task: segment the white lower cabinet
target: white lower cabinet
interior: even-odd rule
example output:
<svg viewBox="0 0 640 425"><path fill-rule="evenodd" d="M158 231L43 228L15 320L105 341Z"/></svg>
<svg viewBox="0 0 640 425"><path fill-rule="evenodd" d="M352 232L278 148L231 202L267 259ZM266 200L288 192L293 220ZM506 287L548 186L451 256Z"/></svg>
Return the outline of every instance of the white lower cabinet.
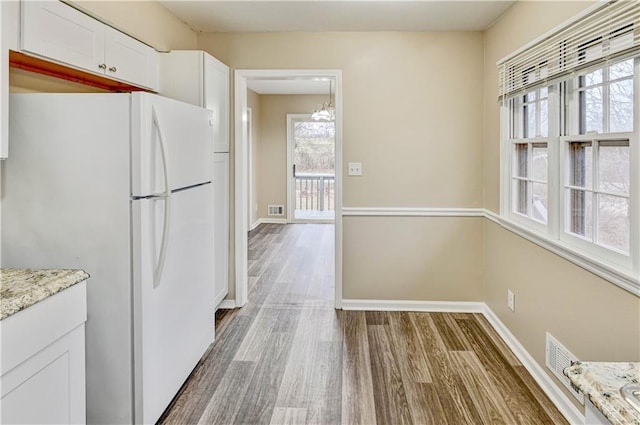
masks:
<svg viewBox="0 0 640 425"><path fill-rule="evenodd" d="M229 153L215 153L214 156L214 214L214 246L215 290L214 305L216 309L229 292L228 272L229 252Z"/></svg>
<svg viewBox="0 0 640 425"><path fill-rule="evenodd" d="M592 402L585 397L586 402L585 403L585 425L611 425L611 422L594 406Z"/></svg>
<svg viewBox="0 0 640 425"><path fill-rule="evenodd" d="M2 345L0 424L84 424L86 420L85 385L85 344L84 323L86 319L86 282L81 282L1 321L0 326Z"/></svg>

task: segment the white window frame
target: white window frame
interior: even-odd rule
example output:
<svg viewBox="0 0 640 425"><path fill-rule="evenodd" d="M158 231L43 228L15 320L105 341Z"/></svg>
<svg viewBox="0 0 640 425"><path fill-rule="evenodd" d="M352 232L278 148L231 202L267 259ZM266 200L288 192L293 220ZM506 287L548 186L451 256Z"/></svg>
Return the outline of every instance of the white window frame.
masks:
<svg viewBox="0 0 640 425"><path fill-rule="evenodd" d="M640 57L636 56L634 60L634 130L626 133L579 134L578 110L580 106L578 96L578 76L565 81L566 95L562 92L560 83L549 87L549 137L538 139L513 138L514 126L524 121L511 111L516 97L502 101L500 114L501 126L501 187L500 220L507 227L537 243L635 294L640 296L640 68ZM630 152L630 181L629 204L630 228L629 255L583 240L578 236L565 231L568 207L565 203L565 187L569 163L569 141L600 141L628 139ZM514 211L512 178L514 170L514 143L534 143L546 140L549 165L547 177L548 193L548 216L546 225ZM592 69L581 71L580 76L610 64L606 63Z"/></svg>
<svg viewBox="0 0 640 425"><path fill-rule="evenodd" d="M565 136L561 137L562 148L561 167L562 180L561 184L562 198L560 202L561 214L560 239L565 242L592 255L627 269L632 270L631 245L631 234L630 238L630 253L625 253L612 247L606 247L596 242L597 227L595 221L598 214L595 200L595 194L602 193L592 180L592 189L585 189L585 192L591 192L594 196L592 203L592 213L595 229L593 229L593 242L567 230L571 224L568 189L573 188L568 182L571 168L569 146L571 142L592 142L592 155L593 179L597 181L598 167L597 151L601 142L627 140L631 151L633 133L612 133L610 134L593 134L574 136ZM629 214L631 219L633 212L631 206L631 193L629 193ZM630 154L630 171L633 166ZM635 186L631 181L631 187Z"/></svg>
<svg viewBox="0 0 640 425"><path fill-rule="evenodd" d="M503 103L503 122L509 123L502 128L504 137L503 152L506 162L503 166L503 200L502 215L507 217L514 222L548 236L555 227L555 218L551 211L557 209L555 193L555 180L557 176L553 165L557 162L556 158L559 132L558 127L559 120L550 112L558 109L558 98L559 94L557 85L548 86L547 102L548 118L547 138L537 134L531 138L525 137L524 120L524 102L523 98L530 90ZM528 172L532 171L532 163L533 159L532 148L534 144L546 144L548 161L547 180L547 222L545 223L515 211L516 193L513 182L520 179L529 182L538 182L529 175L524 180L515 175L516 164L515 149L515 144L527 144L528 148ZM540 129L540 117L539 108L536 114L536 131ZM536 105L539 105L539 99L540 89L536 89Z"/></svg>

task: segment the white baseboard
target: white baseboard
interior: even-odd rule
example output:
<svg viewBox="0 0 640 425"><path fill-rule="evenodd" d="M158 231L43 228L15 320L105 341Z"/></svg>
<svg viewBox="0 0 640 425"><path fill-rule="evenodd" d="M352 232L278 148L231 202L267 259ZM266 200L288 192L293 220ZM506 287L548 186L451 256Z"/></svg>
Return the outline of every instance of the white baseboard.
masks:
<svg viewBox="0 0 640 425"><path fill-rule="evenodd" d="M257 227L262 224L287 224L287 219L285 218L278 219L272 218L261 218L251 225L250 230L254 230Z"/></svg>
<svg viewBox="0 0 640 425"><path fill-rule="evenodd" d="M387 311L406 311L429 312L446 312L469 313L482 313L485 308L485 304L481 302L460 302L438 301L417 301L395 300L373 300L351 299L342 299L342 310L349 310Z"/></svg>
<svg viewBox="0 0 640 425"><path fill-rule="evenodd" d="M484 217L486 211L481 208L417 208L403 207L399 208L377 207L342 207L342 216L382 216L405 217Z"/></svg>
<svg viewBox="0 0 640 425"><path fill-rule="evenodd" d="M565 418L572 424L584 424L584 416L545 371L543 367L534 359L491 309L483 302L466 302L381 300L342 299L342 310L394 311L442 312L459 313L482 313L494 329L504 341Z"/></svg>
<svg viewBox="0 0 640 425"><path fill-rule="evenodd" d="M236 303L234 299L225 299L218 305L218 309L235 309L236 307Z"/></svg>
<svg viewBox="0 0 640 425"><path fill-rule="evenodd" d="M579 411L571 401L560 388L545 371L543 367L534 359L492 310L485 304L483 314L502 339L514 353L518 359L527 370L565 418L572 424L584 424L585 419L583 414Z"/></svg>

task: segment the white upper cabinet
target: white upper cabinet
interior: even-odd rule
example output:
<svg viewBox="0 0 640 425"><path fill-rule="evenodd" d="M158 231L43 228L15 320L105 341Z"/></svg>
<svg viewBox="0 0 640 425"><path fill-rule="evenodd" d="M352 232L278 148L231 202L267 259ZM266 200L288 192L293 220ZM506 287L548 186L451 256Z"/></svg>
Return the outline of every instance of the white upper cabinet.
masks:
<svg viewBox="0 0 640 425"><path fill-rule="evenodd" d="M154 90L158 89L158 53L152 48L59 1L22 1L21 50L97 74L103 74L109 78L116 79Z"/></svg>
<svg viewBox="0 0 640 425"><path fill-rule="evenodd" d="M222 153L229 152L229 68L224 64L212 56L202 51L173 51L160 54L160 94L178 100L209 109L213 112L214 130L214 152Z"/></svg>
<svg viewBox="0 0 640 425"><path fill-rule="evenodd" d="M144 86L157 90L159 83L158 67L159 63L158 58L158 53L152 48L110 27L106 27L105 60L107 66L106 73L108 77L121 79L125 81L136 82Z"/></svg>
<svg viewBox="0 0 640 425"><path fill-rule="evenodd" d="M98 21L58 1L23 1L22 6L22 50L42 56L51 58L64 63L96 72L101 72L99 66L104 63L105 47L105 34L104 25Z"/></svg>

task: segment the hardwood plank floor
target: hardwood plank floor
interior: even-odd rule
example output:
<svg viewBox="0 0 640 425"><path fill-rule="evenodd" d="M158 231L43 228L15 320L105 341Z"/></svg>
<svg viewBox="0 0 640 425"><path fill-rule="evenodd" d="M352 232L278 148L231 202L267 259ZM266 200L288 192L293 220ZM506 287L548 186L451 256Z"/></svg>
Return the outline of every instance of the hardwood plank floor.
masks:
<svg viewBox="0 0 640 425"><path fill-rule="evenodd" d="M216 315L216 341L196 367L158 423L165 424L296 424L305 425L362 424L366 425L427 424L567 424L565 420L481 314L338 311L334 309L334 226L329 224L267 225L260 226L249 235L249 301L243 309L218 311Z"/></svg>

